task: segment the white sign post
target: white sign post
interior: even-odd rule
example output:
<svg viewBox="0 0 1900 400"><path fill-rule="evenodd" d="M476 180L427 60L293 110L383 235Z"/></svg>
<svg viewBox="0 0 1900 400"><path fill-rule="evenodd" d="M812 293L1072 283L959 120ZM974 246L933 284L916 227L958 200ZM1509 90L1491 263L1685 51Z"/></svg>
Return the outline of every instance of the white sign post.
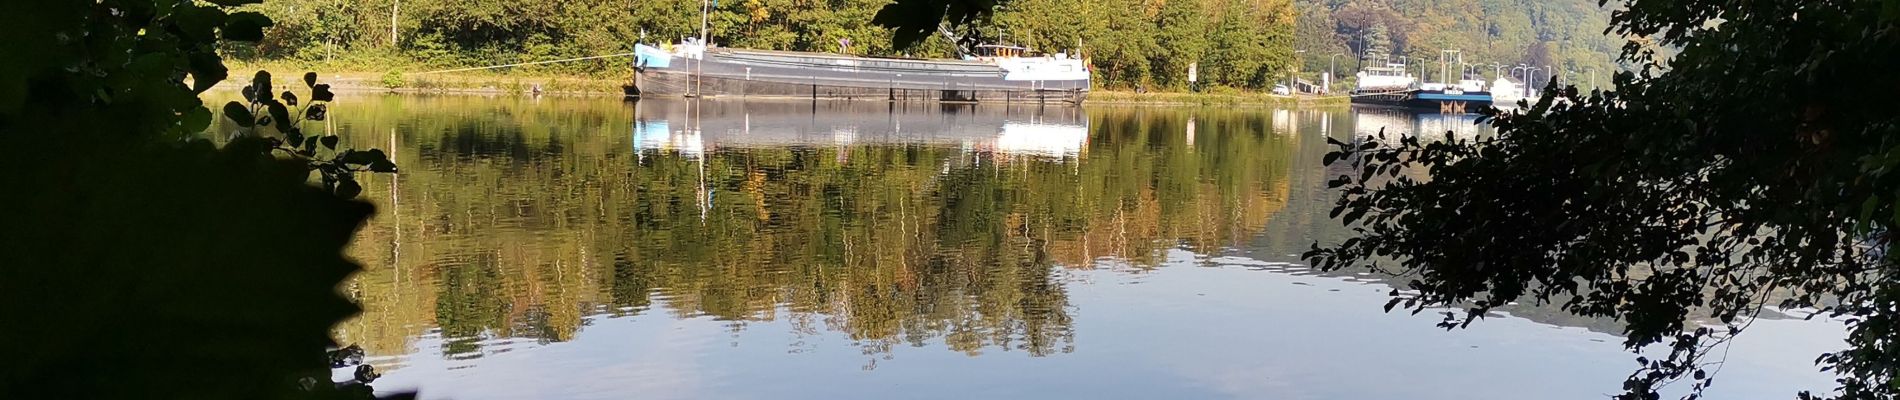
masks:
<svg viewBox="0 0 1900 400"><path fill-rule="evenodd" d="M1198 75L1198 63L1191 63L1188 68L1187 80L1190 84L1190 89L1192 89L1194 85L1197 81Z"/></svg>

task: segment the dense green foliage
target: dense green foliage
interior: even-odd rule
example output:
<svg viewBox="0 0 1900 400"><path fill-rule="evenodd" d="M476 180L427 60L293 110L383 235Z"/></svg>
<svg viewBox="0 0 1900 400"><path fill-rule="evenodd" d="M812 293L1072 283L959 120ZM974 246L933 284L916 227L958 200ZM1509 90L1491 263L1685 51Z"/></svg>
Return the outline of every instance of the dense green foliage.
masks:
<svg viewBox="0 0 1900 400"><path fill-rule="evenodd" d="M1298 50L1304 50L1301 69L1311 76L1336 64L1342 76L1352 76L1364 56L1368 65L1378 65L1388 58L1395 63L1405 57L1416 75L1419 67L1425 65L1436 82L1441 49L1461 50L1464 63L1484 65L1471 70L1489 77L1501 71L1492 64L1507 66L1500 72L1510 76L1509 65L1551 66L1556 74L1568 76L1569 82L1588 86L1591 71L1600 77L1599 85L1607 85L1612 72L1620 70L1615 57L1623 41L1617 37L1604 35L1612 11L1591 0L1318 0L1299 3ZM1535 79L1540 83L1545 80L1540 73Z"/></svg>
<svg viewBox="0 0 1900 400"><path fill-rule="evenodd" d="M14 154L0 159L1 208L9 213L0 226L0 312L10 315L0 356L9 361L0 372L0 398L154 398L237 399L331 398L367 395L366 386L329 384L330 327L357 311L355 305L337 294L336 285L359 267L342 257L342 250L370 211L369 204L345 200L309 185L312 165L272 157L266 141L254 135L238 136L221 149L197 137L215 118L197 96L228 75L215 48L222 41L257 41L272 21L259 14L231 9L243 1L104 0L25 2L0 15L0 53L9 57L0 67L0 135Z"/></svg>
<svg viewBox="0 0 1900 400"><path fill-rule="evenodd" d="M1625 324L1628 347L1666 346L1627 379L1625 399L1653 398L1665 383L1686 379L1694 392L1711 383L1726 342L1744 331L1748 320L1769 307L1841 319L1849 326L1845 349L1815 359L1822 368L1840 374L1838 392L1801 396L1888 400L1899 395L1900 279L1892 232L1900 219L1900 117L1890 96L1900 85L1893 71L1900 56L1900 2L1876 0L1825 2L1759 2L1711 0L1631 0L1614 18L1615 34L1648 38L1681 52L1661 62L1649 41L1630 42L1622 55L1633 64L1661 64L1616 76L1617 91L1581 93L1573 88L1547 90L1543 101L1518 112L1495 115L1496 137L1428 143L1410 137L1397 145L1341 143L1327 161L1347 163L1359 173L1335 179L1343 194L1334 213L1356 228L1357 236L1307 253L1322 268L1372 267L1415 277L1408 293L1394 293L1393 305L1416 311L1463 305L1469 313L1447 315L1446 326L1465 326L1491 308L1517 301L1558 304L1577 315L1614 317ZM1725 322L1712 327L1688 322L1695 317ZM1429 179L1413 179L1400 171L1428 171Z"/></svg>
<svg viewBox="0 0 1900 400"><path fill-rule="evenodd" d="M959 44L998 43L1025 45L1050 53L1078 50L1094 60L1100 83L1107 86L1185 88L1187 65L1200 62L1205 84L1257 89L1281 77L1291 62L1294 12L1289 0L1015 0L989 10L952 30L958 41L939 34L934 20L925 27L926 34L893 42L893 33L904 31L872 23L875 15L886 8L888 0L727 0L710 7L708 36L722 46L760 49L835 52L872 56L957 57ZM638 41L671 42L700 35L701 2L697 0L610 1L606 0L547 1L453 0L282 0L252 7L287 29L271 29L260 44L228 46L227 52L251 60L337 61L349 67L382 70L394 65L421 64L420 68L466 67L625 53ZM529 71L588 72L617 77L627 65L623 57L524 68Z"/></svg>

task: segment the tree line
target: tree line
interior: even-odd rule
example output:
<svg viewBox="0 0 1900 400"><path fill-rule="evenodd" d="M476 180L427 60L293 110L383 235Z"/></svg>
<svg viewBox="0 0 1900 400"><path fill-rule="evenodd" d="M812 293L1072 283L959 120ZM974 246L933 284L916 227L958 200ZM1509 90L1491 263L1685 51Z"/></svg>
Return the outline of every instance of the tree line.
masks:
<svg viewBox="0 0 1900 400"><path fill-rule="evenodd" d="M1597 74L1599 86L1608 86L1611 74L1622 69L1615 58L1625 42L1623 37L1605 34L1613 11L1593 0L1319 0L1298 4L1297 48L1302 51L1300 70L1312 75L1337 67L1340 75L1349 76L1363 65L1377 66L1386 62L1407 62L1415 75L1422 65L1431 77L1440 76L1439 59L1442 50L1459 50L1470 72L1494 78L1496 74L1511 75L1510 67L1520 65L1539 67L1549 66L1549 74L1564 76L1567 82L1589 87L1591 73ZM1544 81L1546 74L1529 75L1537 81Z"/></svg>
<svg viewBox="0 0 1900 400"><path fill-rule="evenodd" d="M871 21L889 0L665 0L632 2L601 0L548 1L460 0L281 0L247 7L276 21L261 42L225 44L224 54L251 61L331 62L346 69L384 70L394 65L417 69L492 65L629 52L636 42L671 42L700 35L701 7L707 7L708 37L721 46L773 50L834 52L868 56L957 58L957 41L941 34L899 46L892 40L893 30ZM1091 58L1099 85L1110 88L1186 89L1189 66L1198 64L1200 84L1219 87L1262 88L1284 79L1291 66L1295 15L1291 0L1019 0L1004 4L968 25L946 30L971 42L1023 45L1048 53L1066 52ZM601 60L523 68L523 72L623 74L625 59Z"/></svg>

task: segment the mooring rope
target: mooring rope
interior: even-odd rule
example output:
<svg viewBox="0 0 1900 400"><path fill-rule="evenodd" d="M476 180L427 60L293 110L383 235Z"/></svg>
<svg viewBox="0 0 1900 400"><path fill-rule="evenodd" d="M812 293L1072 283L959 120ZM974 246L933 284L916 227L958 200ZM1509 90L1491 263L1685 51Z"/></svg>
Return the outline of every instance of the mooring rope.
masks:
<svg viewBox="0 0 1900 400"><path fill-rule="evenodd" d="M489 66L464 68L422 72L414 73L417 75L421 75L489 69L503 68L543 64L579 61L595 59L632 56L636 53L628 52L630 53L624 53L592 56L555 60L540 61Z"/></svg>

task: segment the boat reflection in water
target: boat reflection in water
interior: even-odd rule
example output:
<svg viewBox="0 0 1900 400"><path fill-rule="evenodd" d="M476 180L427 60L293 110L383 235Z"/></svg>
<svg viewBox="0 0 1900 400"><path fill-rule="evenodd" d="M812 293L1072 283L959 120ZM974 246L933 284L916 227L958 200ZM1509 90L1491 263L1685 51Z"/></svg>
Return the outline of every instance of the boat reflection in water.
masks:
<svg viewBox="0 0 1900 400"><path fill-rule="evenodd" d="M848 148L854 145L903 145L960 148L969 152L1011 158L1022 156L1053 160L1078 160L1088 140L1088 117L1084 110L1076 107L1027 105L1007 106L1001 105L786 101L782 102L657 101L649 100L636 103L636 116L632 129L634 150L644 158L651 151L674 153L694 159L721 148L836 147ZM841 158L849 158L849 152L839 152Z"/></svg>
<svg viewBox="0 0 1900 400"><path fill-rule="evenodd" d="M1479 115L1466 113L1460 114L1425 113L1412 110L1383 107L1354 107L1352 111L1355 129L1354 133L1356 138L1377 138L1382 131L1386 136L1380 140L1395 144L1402 137L1415 136L1427 141L1453 138L1469 140L1492 130L1488 124L1479 124L1478 119Z"/></svg>
<svg viewBox="0 0 1900 400"><path fill-rule="evenodd" d="M701 220L707 217L714 207L718 178L708 178L706 163L712 153L723 150L736 151L779 149L831 149L839 165L850 165L853 152L879 152L874 147L957 149L963 157L938 167L947 175L954 166L981 164L986 157L993 162L1007 162L1022 158L1038 161L1079 162L1088 138L1088 117L1081 108L1068 106L884 103L845 101L764 101L650 100L634 103L635 117L632 126L632 147L642 164L651 156L676 156L694 162L697 179L694 198Z"/></svg>

